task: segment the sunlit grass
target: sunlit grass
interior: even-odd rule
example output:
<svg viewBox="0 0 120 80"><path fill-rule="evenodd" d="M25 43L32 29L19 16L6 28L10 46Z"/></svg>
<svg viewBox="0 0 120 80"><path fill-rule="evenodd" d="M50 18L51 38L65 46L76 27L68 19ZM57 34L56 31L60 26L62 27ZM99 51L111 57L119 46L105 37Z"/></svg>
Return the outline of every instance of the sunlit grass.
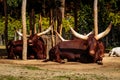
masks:
<svg viewBox="0 0 120 80"><path fill-rule="evenodd" d="M44 70L42 69L41 69L35 66L24 66L23 68L31 70Z"/></svg>
<svg viewBox="0 0 120 80"><path fill-rule="evenodd" d="M0 78L0 80L26 80L26 78L20 77L16 77L9 75L1 75Z"/></svg>
<svg viewBox="0 0 120 80"><path fill-rule="evenodd" d="M107 77L103 75L89 74L81 74L77 75L69 75L57 76L53 77L53 80L108 80L108 78ZM51 78L51 80L52 80L52 79Z"/></svg>

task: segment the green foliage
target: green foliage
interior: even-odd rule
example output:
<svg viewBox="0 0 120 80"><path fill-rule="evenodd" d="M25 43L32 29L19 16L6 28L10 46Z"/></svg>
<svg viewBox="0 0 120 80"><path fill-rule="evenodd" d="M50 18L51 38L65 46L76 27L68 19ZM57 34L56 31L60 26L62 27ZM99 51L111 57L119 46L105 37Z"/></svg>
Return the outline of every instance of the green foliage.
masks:
<svg viewBox="0 0 120 80"><path fill-rule="evenodd" d="M74 27L74 17L69 15L70 16L68 16L62 20L63 22L62 21L63 27L65 30L65 32L68 32L70 30L69 26Z"/></svg>
<svg viewBox="0 0 120 80"><path fill-rule="evenodd" d="M7 2L8 6L13 7L18 7L18 5L23 1L21 0L7 0Z"/></svg>
<svg viewBox="0 0 120 80"><path fill-rule="evenodd" d="M43 16L42 21L42 28L43 30L49 27L49 18L44 18Z"/></svg>
<svg viewBox="0 0 120 80"><path fill-rule="evenodd" d="M15 32L14 27L18 29L22 28L22 24L21 20L18 20L9 16L8 19L8 39L12 38L14 36Z"/></svg>
<svg viewBox="0 0 120 80"><path fill-rule="evenodd" d="M120 26L120 13L116 13L110 12L109 15L109 17L112 21L115 27L116 26Z"/></svg>
<svg viewBox="0 0 120 80"><path fill-rule="evenodd" d="M80 33L85 32L85 34L88 30L88 32L93 29L93 16L92 15L93 11L90 5L82 5L81 3L81 8L78 12L78 28L80 32ZM83 7L84 7L84 8L83 9Z"/></svg>
<svg viewBox="0 0 120 80"><path fill-rule="evenodd" d="M43 31L49 27L49 18L43 17L42 18L42 31ZM37 14L35 15L36 19L35 17L36 21L35 25L36 24L37 31L38 30L39 24L39 14Z"/></svg>
<svg viewBox="0 0 120 80"><path fill-rule="evenodd" d="M0 34L4 34L4 18L3 16L0 20Z"/></svg>

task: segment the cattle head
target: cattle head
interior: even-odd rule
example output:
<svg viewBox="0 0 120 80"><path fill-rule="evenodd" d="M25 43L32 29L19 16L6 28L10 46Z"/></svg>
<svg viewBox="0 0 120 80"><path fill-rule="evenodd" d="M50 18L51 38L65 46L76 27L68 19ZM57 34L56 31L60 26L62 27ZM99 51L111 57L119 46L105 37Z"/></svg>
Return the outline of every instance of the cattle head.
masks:
<svg viewBox="0 0 120 80"><path fill-rule="evenodd" d="M34 45L34 43L38 42L36 41L40 39L41 40L40 36L41 36L47 33L52 29L53 23L52 23L48 29L40 33L29 35L26 36L29 37L28 40L29 45L32 45L30 46ZM17 33L19 36L23 36L23 34L15 29Z"/></svg>

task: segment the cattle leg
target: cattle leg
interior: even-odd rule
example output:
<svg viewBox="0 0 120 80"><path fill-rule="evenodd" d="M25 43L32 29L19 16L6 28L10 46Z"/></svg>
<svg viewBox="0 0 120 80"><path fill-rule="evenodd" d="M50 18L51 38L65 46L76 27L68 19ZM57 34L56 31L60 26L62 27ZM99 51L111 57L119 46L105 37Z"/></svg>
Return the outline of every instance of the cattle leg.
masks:
<svg viewBox="0 0 120 80"><path fill-rule="evenodd" d="M13 51L13 48L11 48L9 53L8 54L8 59L16 59L16 57Z"/></svg>
<svg viewBox="0 0 120 80"><path fill-rule="evenodd" d="M95 57L95 60L94 60L97 64L102 65L103 65L103 61L102 63L103 58L104 57L99 56Z"/></svg>
<svg viewBox="0 0 120 80"><path fill-rule="evenodd" d="M44 47L43 54L43 59L46 59L47 55L46 53L47 49L47 45L42 46Z"/></svg>
<svg viewBox="0 0 120 80"><path fill-rule="evenodd" d="M60 52L58 46L56 46L56 51L55 52L56 58L56 62L62 63L61 60L60 56Z"/></svg>

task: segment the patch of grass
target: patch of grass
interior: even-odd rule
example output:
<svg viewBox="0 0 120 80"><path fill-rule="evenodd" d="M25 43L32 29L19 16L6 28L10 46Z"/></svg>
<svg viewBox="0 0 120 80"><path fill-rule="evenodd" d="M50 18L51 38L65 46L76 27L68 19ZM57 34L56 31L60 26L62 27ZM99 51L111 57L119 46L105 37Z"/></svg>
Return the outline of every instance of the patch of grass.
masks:
<svg viewBox="0 0 120 80"><path fill-rule="evenodd" d="M16 77L8 75L0 75L0 80L26 80L26 78L20 77Z"/></svg>
<svg viewBox="0 0 120 80"><path fill-rule="evenodd" d="M70 77L68 76L57 76L53 77L54 79L52 80L70 80Z"/></svg>
<svg viewBox="0 0 120 80"><path fill-rule="evenodd" d="M26 66L22 67L30 70L44 70L37 67L33 66Z"/></svg>
<svg viewBox="0 0 120 80"><path fill-rule="evenodd" d="M81 74L77 75L79 74L76 74L72 75L68 75L58 76L52 77L54 78L50 80L108 80L108 78L107 77L103 75L89 74Z"/></svg>

